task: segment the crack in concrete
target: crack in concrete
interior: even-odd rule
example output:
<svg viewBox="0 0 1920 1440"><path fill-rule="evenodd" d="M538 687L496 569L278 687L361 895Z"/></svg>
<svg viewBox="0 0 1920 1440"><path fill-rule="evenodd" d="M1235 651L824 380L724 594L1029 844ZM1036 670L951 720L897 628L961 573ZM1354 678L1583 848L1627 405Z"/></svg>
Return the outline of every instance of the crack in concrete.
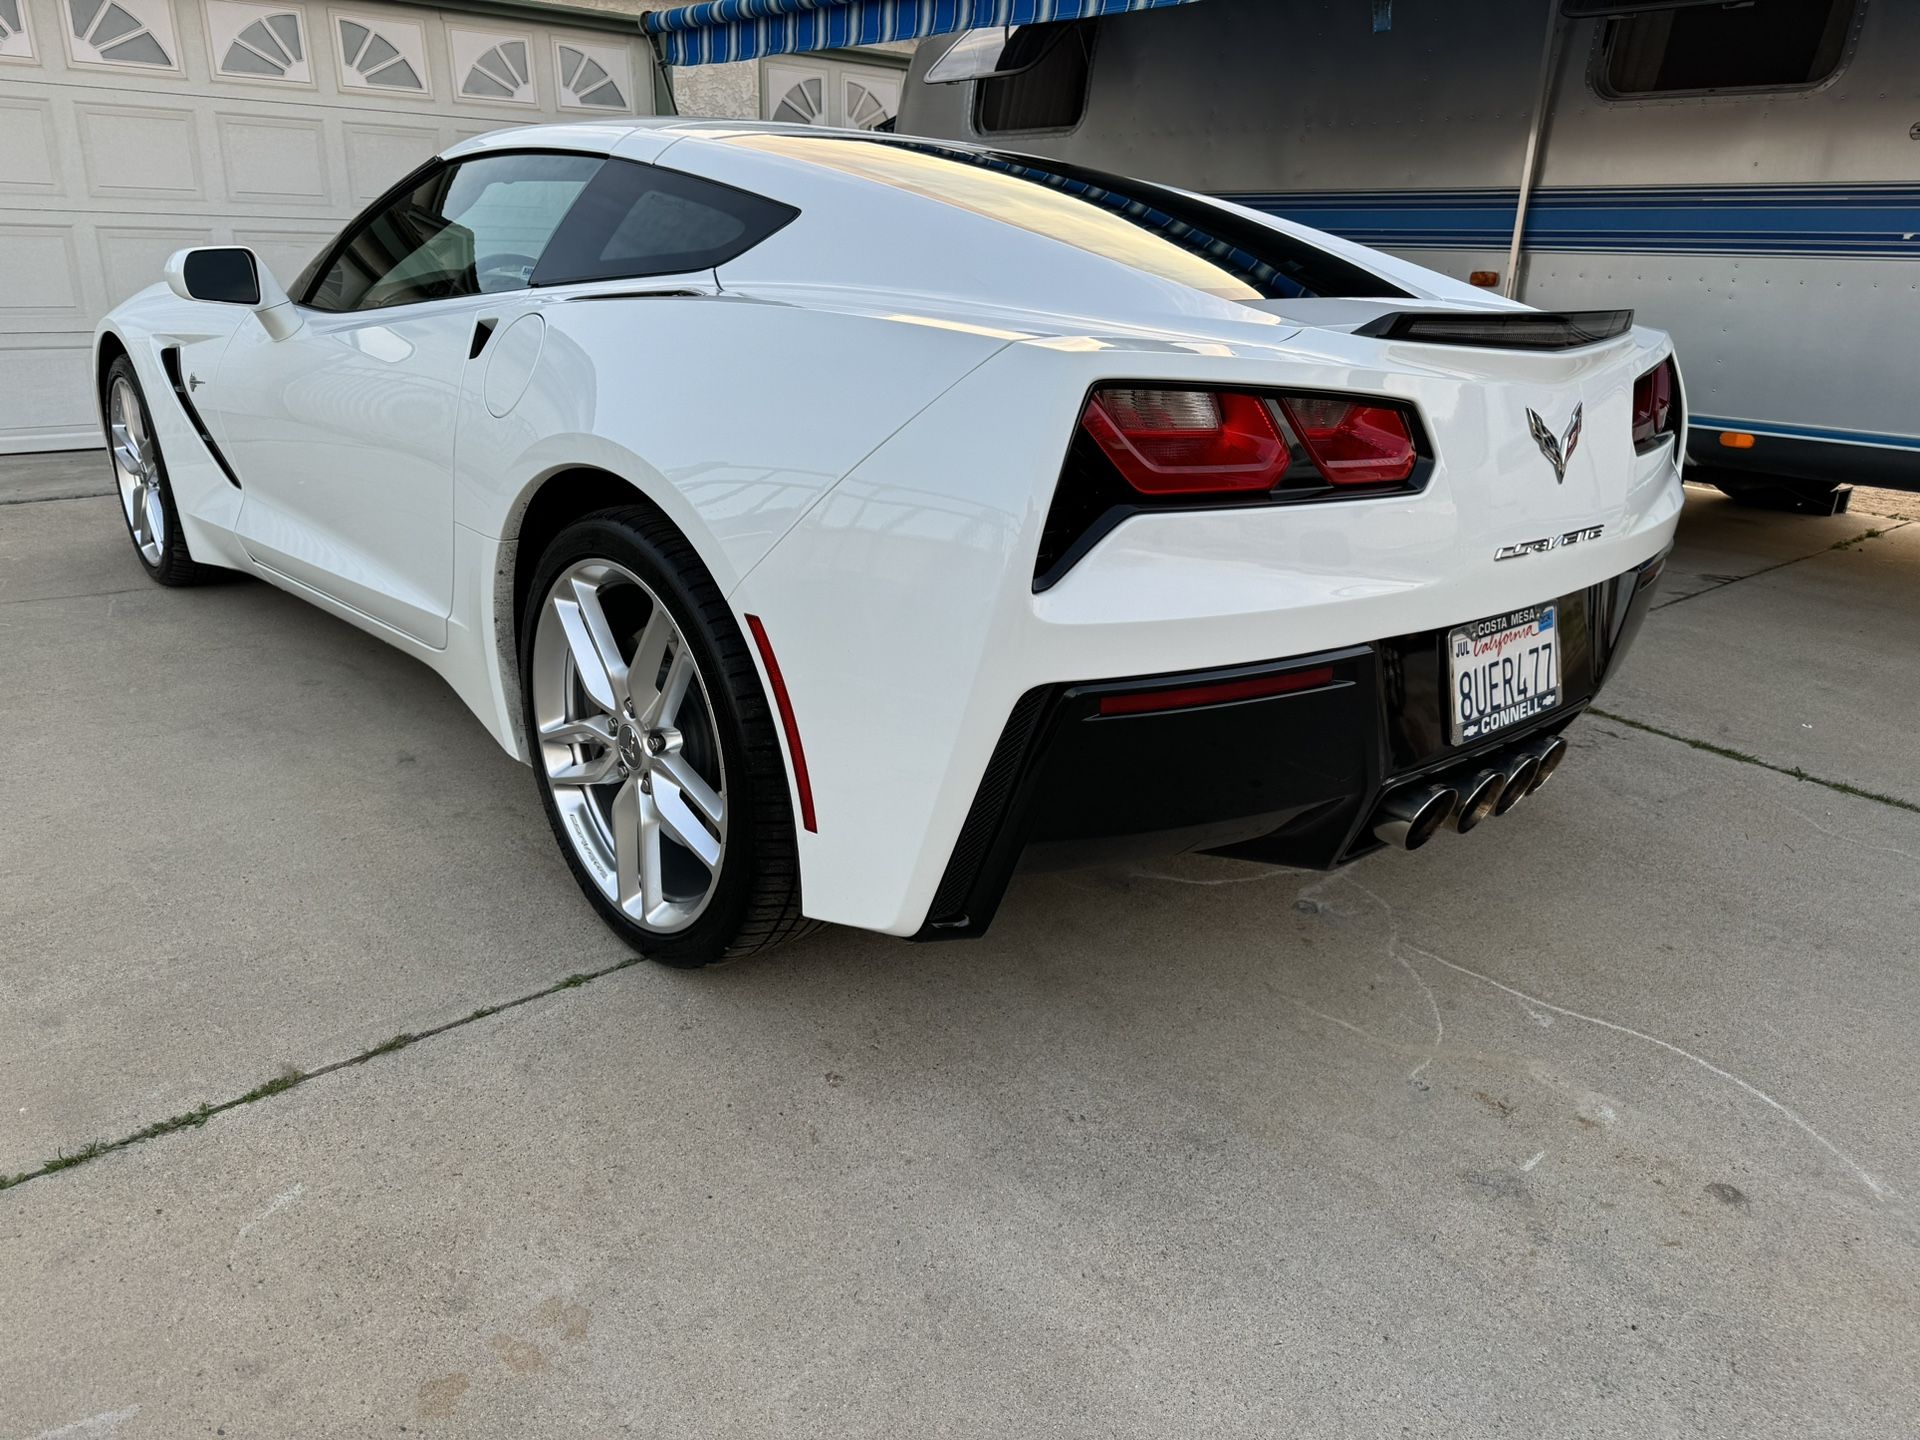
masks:
<svg viewBox="0 0 1920 1440"><path fill-rule="evenodd" d="M216 1103L204 1102L198 1107L153 1123L111 1141L96 1140L71 1153L62 1150L36 1168L0 1177L0 1192L87 1163L101 1157L181 1130L198 1128L221 1114L290 1091L324 1076L359 1065L569 989L576 989L644 962L645 957L637 954L598 970L573 974L535 991L416 1032L403 1032L356 1054L304 1071L291 1069L238 1096Z"/></svg>
<svg viewBox="0 0 1920 1440"><path fill-rule="evenodd" d="M1814 552L1791 558L1749 573L1720 579L1716 584L1656 604L1651 608L1657 611L1716 592L1720 589L1816 558L1833 551L1846 550L1882 537L1906 526L1909 522L1904 520L1882 527L1869 527L1859 535L1831 543Z"/></svg>
<svg viewBox="0 0 1920 1440"><path fill-rule="evenodd" d="M57 491L53 493L10 496L0 493L0 506L22 505L107 497L114 493L111 488L84 488L68 491Z"/></svg>
<svg viewBox="0 0 1920 1440"><path fill-rule="evenodd" d="M1439 966L1497 990L1531 1010L1536 1009L1604 1029L1660 1049L1739 1089L1789 1122L1845 1166L1877 1200L1898 1203L1905 1199L1900 1192L1865 1168L1794 1109L1741 1076L1683 1046L1621 1022L1554 1003L1518 987L1401 939L1396 907L1345 871L1308 888L1318 890L1342 883L1359 892L1385 915L1389 931L1387 949L1392 958L1401 959L1402 948L1415 959ZM1378 1043L1378 1038L1362 1028L1329 1015L1320 1016ZM1528 1169L1542 1157L1535 1156Z"/></svg>
<svg viewBox="0 0 1920 1440"><path fill-rule="evenodd" d="M1868 790L1848 782L1826 779L1796 767L1778 765L1751 754L1710 742L1689 737L1594 706L1587 713L1628 727L1682 744L1690 748L1753 766L1853 797L1870 801L1907 812L1920 814L1920 805L1895 796Z"/></svg>

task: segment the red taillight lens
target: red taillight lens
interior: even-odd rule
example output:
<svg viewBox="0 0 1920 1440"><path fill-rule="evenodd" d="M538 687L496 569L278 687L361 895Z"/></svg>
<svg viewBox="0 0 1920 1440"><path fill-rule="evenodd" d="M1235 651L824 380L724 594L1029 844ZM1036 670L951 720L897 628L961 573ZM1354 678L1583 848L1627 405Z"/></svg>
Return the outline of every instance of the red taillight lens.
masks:
<svg viewBox="0 0 1920 1440"><path fill-rule="evenodd" d="M1646 449L1673 431L1672 416L1675 381L1673 361L1668 359L1639 378L1635 383L1632 437L1637 448Z"/></svg>
<svg viewBox="0 0 1920 1440"><path fill-rule="evenodd" d="M1081 424L1131 487L1144 495L1165 496L1258 492L1272 489L1288 470L1289 450L1266 403L1254 396L1231 392L1113 387L1098 390L1088 403Z"/></svg>
<svg viewBox="0 0 1920 1440"><path fill-rule="evenodd" d="M1418 492L1425 484L1429 451L1416 407L1384 400L1277 391L1251 392L1191 385L1122 382L1099 386L1087 401L1044 523L1035 562L1035 593L1054 585L1109 529L1144 510L1182 510L1357 499Z"/></svg>
<svg viewBox="0 0 1920 1440"><path fill-rule="evenodd" d="M1314 463L1332 485L1366 485L1398 482L1409 478L1416 463L1416 448L1404 416L1396 410L1335 398L1293 396L1280 402Z"/></svg>

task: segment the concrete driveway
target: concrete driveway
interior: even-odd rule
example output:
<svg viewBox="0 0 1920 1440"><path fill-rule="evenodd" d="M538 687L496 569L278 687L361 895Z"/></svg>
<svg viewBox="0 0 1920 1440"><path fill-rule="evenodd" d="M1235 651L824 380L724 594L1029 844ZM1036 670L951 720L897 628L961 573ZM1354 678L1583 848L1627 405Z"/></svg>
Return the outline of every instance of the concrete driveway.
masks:
<svg viewBox="0 0 1920 1440"><path fill-rule="evenodd" d="M167 593L147 582L88 468L11 461L1 494L0 588L0 1174L25 1176L0 1193L0 1436L934 1436L1893 1436L1920 1416L1920 739L1920 497L1861 494L1846 517L1769 516L1694 492L1661 607L1555 783L1506 820L1326 878L1203 859L1022 881L983 943L925 948L833 929L772 960L698 974L632 965L575 894L541 820L532 784L424 668L263 584Z"/></svg>

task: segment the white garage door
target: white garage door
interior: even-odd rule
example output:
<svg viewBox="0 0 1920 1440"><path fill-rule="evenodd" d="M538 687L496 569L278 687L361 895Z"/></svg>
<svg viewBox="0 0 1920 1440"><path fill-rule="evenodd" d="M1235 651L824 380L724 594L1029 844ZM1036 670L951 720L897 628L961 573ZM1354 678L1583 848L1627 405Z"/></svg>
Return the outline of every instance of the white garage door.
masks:
<svg viewBox="0 0 1920 1440"><path fill-rule="evenodd" d="M651 111L651 55L636 30L595 29L558 15L483 14L382 4L254 3L250 0L0 0L0 452L98 445L89 375L91 327L114 303L157 279L170 252L195 243L241 243L255 248L284 284L347 219L425 157L465 136L536 120Z"/></svg>

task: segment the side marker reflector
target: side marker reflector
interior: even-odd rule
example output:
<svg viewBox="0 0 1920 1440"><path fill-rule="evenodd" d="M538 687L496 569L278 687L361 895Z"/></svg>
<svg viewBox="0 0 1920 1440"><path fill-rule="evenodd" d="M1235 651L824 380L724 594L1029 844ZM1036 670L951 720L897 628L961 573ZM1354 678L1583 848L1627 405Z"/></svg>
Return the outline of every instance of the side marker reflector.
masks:
<svg viewBox="0 0 1920 1440"><path fill-rule="evenodd" d="M1743 450L1754 449L1757 438L1752 433L1727 431L1720 434L1718 443L1725 448Z"/></svg>
<svg viewBox="0 0 1920 1440"><path fill-rule="evenodd" d="M1323 687L1334 682L1333 667L1319 667L1312 669L1174 689L1103 696L1098 704L1101 716L1127 715L1167 711L1264 697Z"/></svg>
<svg viewBox="0 0 1920 1440"><path fill-rule="evenodd" d="M745 618L757 647L772 690L786 740L798 796L802 825L809 833L817 833L818 829L808 769L788 690L762 621L758 616L749 614Z"/></svg>

